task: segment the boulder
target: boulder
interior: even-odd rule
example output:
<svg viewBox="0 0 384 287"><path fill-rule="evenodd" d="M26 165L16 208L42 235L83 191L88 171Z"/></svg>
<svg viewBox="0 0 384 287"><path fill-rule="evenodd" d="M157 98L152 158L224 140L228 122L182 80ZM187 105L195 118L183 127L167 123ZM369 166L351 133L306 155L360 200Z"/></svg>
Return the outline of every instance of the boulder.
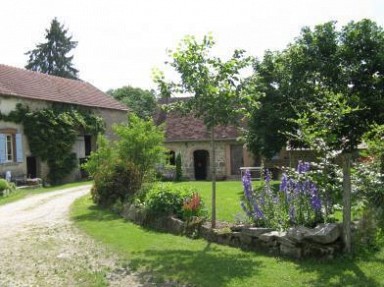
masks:
<svg viewBox="0 0 384 287"><path fill-rule="evenodd" d="M312 229L307 228L303 226L295 226L297 227L292 227L288 229L287 233L287 237L297 242L302 242L303 239L307 236L312 234Z"/></svg>
<svg viewBox="0 0 384 287"><path fill-rule="evenodd" d="M341 233L338 224L324 223L326 224L321 224L317 226L308 234L304 236L304 240L305 239L322 244L328 244L334 242L340 237Z"/></svg>
<svg viewBox="0 0 384 287"><path fill-rule="evenodd" d="M266 242L276 241L277 239L286 235L286 232L274 231L266 233L260 235L259 238L262 241L268 243Z"/></svg>
<svg viewBox="0 0 384 287"><path fill-rule="evenodd" d="M268 233L273 231L273 229L269 228L253 227L249 227L247 228L243 228L241 231L242 233L251 237L258 237L263 234Z"/></svg>

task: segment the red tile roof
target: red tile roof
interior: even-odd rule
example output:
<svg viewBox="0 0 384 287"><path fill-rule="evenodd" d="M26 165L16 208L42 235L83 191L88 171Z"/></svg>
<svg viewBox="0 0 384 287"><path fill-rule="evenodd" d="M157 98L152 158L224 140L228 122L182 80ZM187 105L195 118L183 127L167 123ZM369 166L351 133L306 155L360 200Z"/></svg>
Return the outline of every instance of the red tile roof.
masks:
<svg viewBox="0 0 384 287"><path fill-rule="evenodd" d="M209 141L211 137L210 133L205 126L203 121L191 115L184 116L180 114L175 111L166 113L162 111L155 116L155 120L158 124L165 123L166 135L166 142L195 141ZM227 126L219 126L215 128L215 140L236 140L239 135L238 130L236 127L229 125ZM180 100L187 100L185 99L179 99L173 98L168 102L172 102ZM160 100L159 103L164 104L164 100Z"/></svg>
<svg viewBox="0 0 384 287"><path fill-rule="evenodd" d="M79 80L73 80L22 69L12 67L0 64L0 95L13 96L23 98L73 104L91 107L95 107L119 110L129 110L126 106L101 91L90 84Z"/></svg>

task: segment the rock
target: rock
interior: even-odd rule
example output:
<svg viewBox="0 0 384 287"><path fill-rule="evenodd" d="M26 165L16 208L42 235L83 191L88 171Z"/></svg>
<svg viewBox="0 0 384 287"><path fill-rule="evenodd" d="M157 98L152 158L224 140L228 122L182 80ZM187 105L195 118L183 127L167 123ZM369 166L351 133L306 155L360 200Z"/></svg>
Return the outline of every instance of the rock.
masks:
<svg viewBox="0 0 384 287"><path fill-rule="evenodd" d="M295 226L297 227L292 227L288 229L287 233L287 237L297 242L301 242L305 237L312 234L312 230L303 226Z"/></svg>
<svg viewBox="0 0 384 287"><path fill-rule="evenodd" d="M270 228L251 227L248 228L243 228L241 232L249 236L254 237L258 237L263 234L266 233L272 232L274 230Z"/></svg>
<svg viewBox="0 0 384 287"><path fill-rule="evenodd" d="M297 258L301 258L302 256L302 249L299 247L294 247L289 245L281 244L280 247L280 254L286 256Z"/></svg>
<svg viewBox="0 0 384 287"><path fill-rule="evenodd" d="M264 242L268 242L276 240L281 237L285 236L286 234L286 232L274 231L266 233L260 235L259 238L260 240Z"/></svg>
<svg viewBox="0 0 384 287"><path fill-rule="evenodd" d="M144 223L146 216L145 211L141 209L136 207L132 204L128 204L124 206L122 214L121 214L123 218L141 225Z"/></svg>
<svg viewBox="0 0 384 287"><path fill-rule="evenodd" d="M242 232L240 232L240 240L243 244L250 245L252 242L252 237L247 234L246 234Z"/></svg>
<svg viewBox="0 0 384 287"><path fill-rule="evenodd" d="M166 228L170 233L175 234L182 234L184 230L185 227L185 223L181 220L179 218L173 217L168 217L166 221L167 226L166 227Z"/></svg>
<svg viewBox="0 0 384 287"><path fill-rule="evenodd" d="M304 239L311 240L311 241L323 244L328 244L334 242L339 238L341 234L339 226L336 224L325 223L327 224L321 224L317 226L312 230L311 230L310 234L304 236Z"/></svg>

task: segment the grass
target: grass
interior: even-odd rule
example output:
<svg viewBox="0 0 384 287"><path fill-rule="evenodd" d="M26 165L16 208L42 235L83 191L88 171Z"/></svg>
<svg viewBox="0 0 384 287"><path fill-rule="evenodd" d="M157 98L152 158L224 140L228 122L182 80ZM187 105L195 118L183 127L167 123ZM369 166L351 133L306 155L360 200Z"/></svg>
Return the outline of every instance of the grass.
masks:
<svg viewBox="0 0 384 287"><path fill-rule="evenodd" d="M92 182L90 181L80 181L82 182L78 182L61 185L56 186L52 187L44 187L32 189L18 189L7 196L4 197L0 196L0 206L9 203L22 199L28 196L41 193L54 191L83 185L89 184Z"/></svg>
<svg viewBox="0 0 384 287"><path fill-rule="evenodd" d="M217 181L216 202L216 213L218 220L229 222L235 222L235 218L239 215L243 215L244 213L240 205L240 200L243 194L242 184L241 181ZM174 183L174 185L183 186L190 186L195 187L200 194L202 198L205 203L208 210L209 214L211 213L211 207L212 201L211 194L211 182L197 181L195 182L188 182ZM262 181L254 181L252 184L254 188L258 188L262 185ZM279 183L278 182L272 182L272 185L275 185Z"/></svg>
<svg viewBox="0 0 384 287"><path fill-rule="evenodd" d="M219 245L200 240L192 240L184 237L151 231L127 222L111 212L99 209L94 206L88 196L77 200L73 206L71 213L72 218L78 226L90 235L102 242L122 256L123 260L122 265L128 266L135 271L152 274L158 282L171 280L186 283L191 283L195 286L204 287L274 286L384 286L384 249L377 253L353 259L339 258L332 261L305 260L299 261L269 256L260 253L246 252L239 249ZM205 190L204 183L195 183L202 186L201 190Z"/></svg>

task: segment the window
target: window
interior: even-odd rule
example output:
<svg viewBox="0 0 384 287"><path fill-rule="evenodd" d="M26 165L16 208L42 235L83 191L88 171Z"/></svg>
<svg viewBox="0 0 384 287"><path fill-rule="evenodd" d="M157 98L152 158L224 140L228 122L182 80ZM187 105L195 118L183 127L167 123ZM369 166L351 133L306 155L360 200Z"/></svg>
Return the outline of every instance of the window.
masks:
<svg viewBox="0 0 384 287"><path fill-rule="evenodd" d="M10 134L7 134L5 135L6 139L6 145L5 150L6 158L6 162L13 162L15 157L14 150L14 135Z"/></svg>
<svg viewBox="0 0 384 287"><path fill-rule="evenodd" d="M174 151L170 151L168 155L169 163L170 165L174 165L176 164L175 161L175 153Z"/></svg>
<svg viewBox="0 0 384 287"><path fill-rule="evenodd" d="M6 129L8 130L1 130L0 133L0 164L14 162L23 162L23 156L22 135L18 133L17 133L11 129Z"/></svg>

